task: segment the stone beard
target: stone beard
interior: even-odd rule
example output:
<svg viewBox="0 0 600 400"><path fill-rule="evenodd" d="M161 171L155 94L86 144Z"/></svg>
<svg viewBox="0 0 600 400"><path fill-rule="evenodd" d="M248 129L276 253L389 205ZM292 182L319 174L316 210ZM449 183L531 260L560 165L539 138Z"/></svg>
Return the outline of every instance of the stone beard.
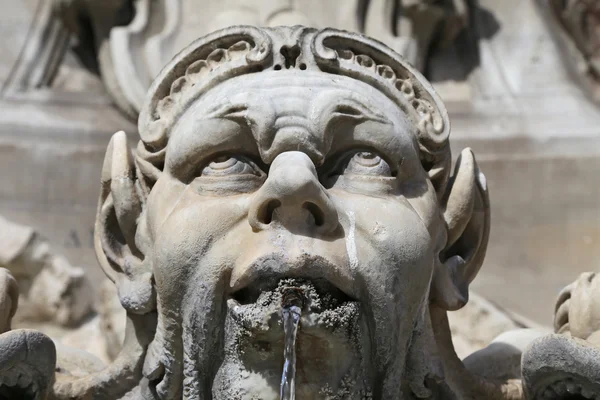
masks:
<svg viewBox="0 0 600 400"><path fill-rule="evenodd" d="M318 31L301 27L268 29L234 27L208 36L181 52L154 82L139 121L141 141L131 161L123 132L115 135L107 151L96 231L96 247L102 267L118 286L120 298L130 315L157 314L156 332L143 361L141 397L165 399L278 399L283 360L282 291L286 285L302 291L305 297L297 344L296 395L300 399L400 399L438 397L451 393L438 358L429 307L457 309L467 301L469 284L479 269L486 248L489 225L486 188L469 149L464 152L450 181L449 124L442 103L424 78L383 45L361 36L332 30Z"/></svg>

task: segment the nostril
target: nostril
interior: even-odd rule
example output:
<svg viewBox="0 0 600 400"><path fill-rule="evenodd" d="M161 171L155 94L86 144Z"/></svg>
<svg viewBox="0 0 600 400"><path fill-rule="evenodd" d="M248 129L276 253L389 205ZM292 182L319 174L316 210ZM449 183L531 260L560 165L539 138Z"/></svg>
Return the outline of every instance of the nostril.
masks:
<svg viewBox="0 0 600 400"><path fill-rule="evenodd" d="M323 212L320 207L315 204L315 203L310 202L306 202L303 204L303 208L304 208L310 212L313 216L315 221L315 225L317 226L321 226L323 225L325 221L325 217Z"/></svg>
<svg viewBox="0 0 600 400"><path fill-rule="evenodd" d="M281 206L281 201L274 199L265 203L260 209L258 213L258 220L263 223L267 225L271 223L273 218L273 214L276 209Z"/></svg>

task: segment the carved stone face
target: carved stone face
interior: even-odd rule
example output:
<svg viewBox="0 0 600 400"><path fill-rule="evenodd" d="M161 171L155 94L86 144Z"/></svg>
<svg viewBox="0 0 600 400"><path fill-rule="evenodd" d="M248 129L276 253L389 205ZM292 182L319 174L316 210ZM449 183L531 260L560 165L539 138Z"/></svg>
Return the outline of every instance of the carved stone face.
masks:
<svg viewBox="0 0 600 400"><path fill-rule="evenodd" d="M296 391L299 398L324 398L325 394L356 393L352 398L363 398L368 393L377 393L385 376L401 376L413 331L427 304L435 257L444 244L434 241L442 222L436 194L419 160L415 126L389 98L369 85L346 77L306 71L277 71L244 76L226 81L199 98L171 128L163 172L147 198L145 215L152 250L148 257L152 264L160 316L178 332L162 343L170 354L182 352L184 374L189 384L183 389L202 392L210 385L215 399L246 398L277 399L283 361L283 333L278 285L287 278L286 284L300 288L311 298L305 305L298 337Z"/></svg>
<svg viewBox="0 0 600 400"><path fill-rule="evenodd" d="M191 44L166 66L150 88L138 124L141 140L132 161L124 132L117 132L110 141L103 167L94 243L102 269L116 284L135 336L125 337L129 365L138 366L140 350L144 348L140 387L146 398L277 399L284 365L284 309L294 303L301 317L297 339L295 393L301 399L362 399L447 398L461 389L461 382L442 380L445 368L457 369L445 312L463 307L468 298L468 289L484 258L489 231L489 202L485 181L469 148L462 151L450 178L449 122L445 107L428 82L393 51L366 37L329 29L319 31L302 27L261 28L241 26L218 31Z"/></svg>

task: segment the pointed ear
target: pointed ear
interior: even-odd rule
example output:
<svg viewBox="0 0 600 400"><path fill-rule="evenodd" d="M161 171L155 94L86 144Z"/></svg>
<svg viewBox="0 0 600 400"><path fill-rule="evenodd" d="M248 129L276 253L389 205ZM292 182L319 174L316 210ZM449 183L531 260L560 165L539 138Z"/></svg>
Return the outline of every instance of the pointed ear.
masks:
<svg viewBox="0 0 600 400"><path fill-rule="evenodd" d="M101 181L101 189L95 225L94 243L99 263L106 274L117 286L121 303L127 310L137 314L144 314L154 309L155 300L151 268L144 262L144 256L136 245L136 233L138 229L138 220L142 211L142 191L139 187L125 133L121 131L114 134L109 143L102 170Z"/></svg>
<svg viewBox="0 0 600 400"><path fill-rule="evenodd" d="M445 310L458 310L467 303L469 285L476 276L483 262L487 248L490 228L490 215L489 196L485 176L480 172L471 149L466 148L460 155L457 161L454 173L449 182L445 193L442 199L442 204L447 231L447 243L444 249L440 254L440 259L436 266L432 284L432 301Z"/></svg>

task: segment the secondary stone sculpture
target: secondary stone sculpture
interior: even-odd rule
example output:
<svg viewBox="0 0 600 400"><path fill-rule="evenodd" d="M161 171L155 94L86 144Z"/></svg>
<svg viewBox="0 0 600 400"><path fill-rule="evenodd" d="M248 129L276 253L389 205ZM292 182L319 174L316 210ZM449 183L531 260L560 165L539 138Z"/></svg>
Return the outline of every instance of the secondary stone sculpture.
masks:
<svg viewBox="0 0 600 400"><path fill-rule="evenodd" d="M600 276L596 273L591 272L583 274L574 282L563 289L558 298L556 306L554 325L556 333L561 333L585 340L600 347Z"/></svg>
<svg viewBox="0 0 600 400"><path fill-rule="evenodd" d="M596 273L584 273L574 282L563 289L557 300L554 326L557 334L543 337L534 341L523 355L523 375L530 397L535 399L590 398L596 399L600 397L600 280Z"/></svg>
<svg viewBox="0 0 600 400"><path fill-rule="evenodd" d="M600 282L595 273L584 273L574 282L563 289L558 297L555 315L555 334L549 334L540 329L522 329L506 332L500 335L486 348L472 354L463 360L466 367L481 376L506 379L521 378L526 399L600 399Z"/></svg>
<svg viewBox="0 0 600 400"><path fill-rule="evenodd" d="M68 326L75 325L92 312L93 300L93 290L82 268L70 265L66 258L56 253L45 238L40 235L31 227L15 223L0 216L0 267L8 268L18 283L21 295L20 320L50 321L59 325Z"/></svg>
<svg viewBox="0 0 600 400"><path fill-rule="evenodd" d="M239 25L209 34L184 49L159 73L147 96L138 122L140 140L132 156L124 132L115 133L109 144L103 168L94 242L101 267L117 287L120 302L127 311L127 327L122 351L113 363L100 370L82 355L73 353L68 366L59 358L51 399L524 399L520 379L487 379L467 369L454 351L446 312L464 307L469 297L469 285L482 267L490 226L487 184L469 148L462 152L451 174L450 125L444 104L423 76L388 47L368 37L332 29L318 30L301 27L259 28Z"/></svg>

